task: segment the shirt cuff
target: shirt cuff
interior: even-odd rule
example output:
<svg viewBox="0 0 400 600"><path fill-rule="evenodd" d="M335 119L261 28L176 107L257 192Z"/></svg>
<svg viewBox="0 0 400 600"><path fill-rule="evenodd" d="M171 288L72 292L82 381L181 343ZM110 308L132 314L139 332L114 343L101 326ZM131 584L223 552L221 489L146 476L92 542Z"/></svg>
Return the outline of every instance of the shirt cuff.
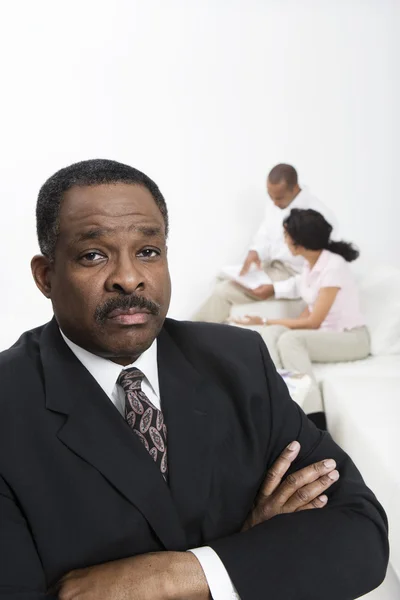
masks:
<svg viewBox="0 0 400 600"><path fill-rule="evenodd" d="M204 572L213 600L241 600L221 560L216 552L211 547L200 547L202 548L189 549L197 558Z"/></svg>
<svg viewBox="0 0 400 600"><path fill-rule="evenodd" d="M295 299L299 298L299 294L297 288L296 281L296 277L290 277L289 279L273 283L274 290L274 294L276 299Z"/></svg>

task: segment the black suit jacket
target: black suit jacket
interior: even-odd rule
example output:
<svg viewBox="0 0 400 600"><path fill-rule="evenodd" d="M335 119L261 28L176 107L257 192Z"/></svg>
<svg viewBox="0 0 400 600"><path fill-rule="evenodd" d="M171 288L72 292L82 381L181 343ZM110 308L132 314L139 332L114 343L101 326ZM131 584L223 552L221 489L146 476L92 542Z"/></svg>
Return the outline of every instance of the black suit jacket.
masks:
<svg viewBox="0 0 400 600"><path fill-rule="evenodd" d="M385 573L388 553L386 517L350 459L328 436L315 428L291 399L258 334L231 327L167 320L158 340L159 379L163 410L168 428L169 486L165 483L156 465L100 387L65 344L54 321L24 334L13 347L0 355L0 600L44 600L48 588L70 570L152 551L185 549L208 544L220 555L242 599L305 600L343 600L357 597L380 583ZM284 447L295 438L303 445L295 470L325 457L335 457L342 477L331 490L328 508L279 516L245 533L239 533L267 469Z"/></svg>

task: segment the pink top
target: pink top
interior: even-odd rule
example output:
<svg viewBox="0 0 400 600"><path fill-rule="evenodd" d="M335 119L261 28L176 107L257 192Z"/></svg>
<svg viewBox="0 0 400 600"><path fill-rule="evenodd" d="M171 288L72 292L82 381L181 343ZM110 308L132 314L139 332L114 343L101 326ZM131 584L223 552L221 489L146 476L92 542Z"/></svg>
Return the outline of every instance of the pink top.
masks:
<svg viewBox="0 0 400 600"><path fill-rule="evenodd" d="M318 260L311 270L308 262L299 277L299 290L301 296L307 304L312 313L320 288L336 287L340 289L329 312L321 325L320 329L339 332L365 326L365 321L361 313L358 290L353 273L344 258L327 250L323 250Z"/></svg>

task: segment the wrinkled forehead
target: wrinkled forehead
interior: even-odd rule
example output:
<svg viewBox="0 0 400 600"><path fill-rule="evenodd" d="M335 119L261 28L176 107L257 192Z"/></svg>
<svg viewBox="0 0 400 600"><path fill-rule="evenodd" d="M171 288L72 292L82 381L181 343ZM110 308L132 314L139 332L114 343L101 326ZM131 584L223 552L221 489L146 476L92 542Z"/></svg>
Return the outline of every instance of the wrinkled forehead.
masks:
<svg viewBox="0 0 400 600"><path fill-rule="evenodd" d="M164 219L151 193L146 187L137 184L115 183L90 186L74 186L64 193L60 211L60 233L88 226L111 227L131 227L136 223L157 226L165 231L165 224Z"/></svg>

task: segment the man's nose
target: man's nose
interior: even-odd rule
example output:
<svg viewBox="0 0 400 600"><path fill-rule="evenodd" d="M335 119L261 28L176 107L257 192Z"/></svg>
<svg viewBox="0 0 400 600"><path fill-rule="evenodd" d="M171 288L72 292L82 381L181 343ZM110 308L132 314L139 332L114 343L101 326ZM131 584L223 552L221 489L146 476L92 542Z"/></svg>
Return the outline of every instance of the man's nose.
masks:
<svg viewBox="0 0 400 600"><path fill-rule="evenodd" d="M135 292L144 290L145 286L145 282L142 271L140 268L140 263L136 258L126 254L125 254L118 257L113 265L113 267L106 281L106 291L115 292L115 291L126 294L131 294Z"/></svg>

